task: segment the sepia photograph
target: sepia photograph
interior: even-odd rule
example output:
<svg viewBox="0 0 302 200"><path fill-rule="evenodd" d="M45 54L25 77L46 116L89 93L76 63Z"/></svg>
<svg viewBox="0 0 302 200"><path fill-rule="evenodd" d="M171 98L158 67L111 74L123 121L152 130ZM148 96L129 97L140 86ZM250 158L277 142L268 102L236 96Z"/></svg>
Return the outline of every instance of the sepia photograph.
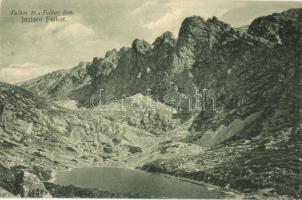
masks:
<svg viewBox="0 0 302 200"><path fill-rule="evenodd" d="M82 0L0 0L0 199L33 198L160 199L272 199L281 200L302 199L302 0Z"/></svg>

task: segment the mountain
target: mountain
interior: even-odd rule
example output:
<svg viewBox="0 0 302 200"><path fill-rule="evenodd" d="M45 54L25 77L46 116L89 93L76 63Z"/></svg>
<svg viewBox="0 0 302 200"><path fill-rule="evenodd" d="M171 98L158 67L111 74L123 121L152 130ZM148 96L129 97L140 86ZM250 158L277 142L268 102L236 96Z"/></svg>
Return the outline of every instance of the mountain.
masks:
<svg viewBox="0 0 302 200"><path fill-rule="evenodd" d="M176 113L176 110L156 100L151 97L145 96L141 94L137 94L120 100L119 100L94 108L94 110L101 110L102 115L117 122L125 123L132 126L145 130L153 134L160 135L164 135L166 131L172 130L176 127L181 124L181 121L175 117Z"/></svg>
<svg viewBox="0 0 302 200"><path fill-rule="evenodd" d="M2 111L2 126L5 145L8 137L8 147L16 145L21 140L27 141L19 134L41 130L61 138L53 149L61 149L68 146L80 152L91 152L84 155L92 159L103 141L120 154L127 146L108 142L113 139L128 138L127 143L139 152L135 165L142 169L206 182L242 191L250 197L268 197L301 198L302 164L301 126L302 86L301 75L302 67L302 9L292 9L284 12L257 18L248 26L246 31L236 29L214 17L206 20L196 15L183 20L177 39L171 32L165 32L151 44L136 38L130 48L123 47L119 50L114 49L107 52L104 58L94 58L92 62L65 72L55 72L24 83L22 87L40 95L50 98L51 102L44 100L25 90L9 85L4 86L2 101L7 102ZM53 101L74 100L81 109L72 110L60 107ZM181 156L164 156L171 153L168 149L178 145L185 148L186 154ZM97 138L100 131L105 137L94 143L87 138ZM149 100L159 107L149 110ZM21 118L16 124L12 124L10 118ZM192 145L197 149L193 154L188 145ZM4 159L11 158L4 148ZM124 114L119 111L124 106L128 108ZM119 126L126 126L127 130L121 132ZM65 138L75 138L71 142ZM47 136L42 135L39 142ZM83 161L77 157L78 163ZM21 94L20 98L14 97ZM141 111L141 107L147 110Z"/></svg>
<svg viewBox="0 0 302 200"><path fill-rule="evenodd" d="M1 123L0 127L1 139L1 164L7 167L18 165L30 166L36 164L47 166L68 166L77 164L81 165L96 162L111 161L117 157L127 156L128 148L132 146L142 148L151 144L157 139L150 133L105 117L98 111L91 112L68 110L21 88L0 82L1 98Z"/></svg>
<svg viewBox="0 0 302 200"><path fill-rule="evenodd" d="M87 73L86 68L87 62L80 62L76 67L69 69L58 70L48 74L40 76L31 80L24 82L20 86L29 90L39 95L52 99L63 100L67 100L72 99L72 96L80 91L83 92L89 83L91 79Z"/></svg>
<svg viewBox="0 0 302 200"><path fill-rule="evenodd" d="M302 193L299 184L302 180L301 173L302 165L301 154L302 150L301 139L301 69L302 64L301 49L301 23L302 9L295 9L283 13L255 19L249 27L248 33L238 37L231 41L225 43L221 42L209 49L206 57L199 57L193 68L196 82L204 87L209 88L217 100L217 112L203 111L199 113L192 125L191 134L187 137L187 141L211 148L204 153L190 157L182 157L174 159L158 160L142 166L145 170L170 174L208 182L227 187L235 188L252 194L256 191L266 197L276 195L287 195L298 199Z"/></svg>
<svg viewBox="0 0 302 200"><path fill-rule="evenodd" d="M161 154L156 154L161 150L156 150L160 142L168 140L165 131L172 130L178 121L172 118L174 111L168 106L138 94L127 98L121 102L109 104L91 109L72 110L59 106L50 99L39 96L20 87L0 82L0 155L0 186L1 190L7 191L7 195L20 195L24 197L50 197L50 194L41 181L48 181L52 176L52 169L64 169L77 166L122 166L133 167L137 166L137 162L144 163L146 155L154 154L153 159L157 159ZM85 192L97 197L127 196L127 194L120 195L104 191L89 190ZM184 155L191 152L191 146L178 142L179 148L171 147ZM59 190L51 195L62 194L63 190L83 190L75 188L60 189L60 187L48 183L47 188ZM196 146L194 151L200 152L200 147ZM146 109L147 104L150 109Z"/></svg>

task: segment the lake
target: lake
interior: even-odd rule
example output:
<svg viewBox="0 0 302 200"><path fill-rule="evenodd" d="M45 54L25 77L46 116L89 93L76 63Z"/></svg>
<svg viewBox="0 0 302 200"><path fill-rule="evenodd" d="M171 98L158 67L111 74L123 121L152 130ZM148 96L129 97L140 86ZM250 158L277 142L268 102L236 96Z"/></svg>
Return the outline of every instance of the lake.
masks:
<svg viewBox="0 0 302 200"><path fill-rule="evenodd" d="M119 193L137 193L150 198L154 198L158 197L163 198L228 198L233 197L217 189L211 188L179 179L158 174L153 174L138 170L124 168L108 167L85 167L81 168L76 168L69 171L57 171L55 183L63 185L72 185L85 188L96 188L107 191Z"/></svg>

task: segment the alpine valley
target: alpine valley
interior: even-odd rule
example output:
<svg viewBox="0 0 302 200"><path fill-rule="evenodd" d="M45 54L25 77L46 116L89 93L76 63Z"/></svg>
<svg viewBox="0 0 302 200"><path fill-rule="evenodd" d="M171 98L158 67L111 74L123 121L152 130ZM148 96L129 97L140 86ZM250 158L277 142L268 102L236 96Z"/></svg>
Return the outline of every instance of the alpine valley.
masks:
<svg viewBox="0 0 302 200"><path fill-rule="evenodd" d="M9 196L34 197L147 197L136 194L119 194L92 188L82 188L75 186L63 186L52 181L56 170L80 167L103 166L124 167L162 174L201 184L208 184L232 193L236 196L249 198L296 199L302 198L302 28L302 9L293 9L283 12L257 18L249 26L234 28L214 17L206 20L197 16L184 18L177 38L170 32L165 32L151 44L141 39L135 39L130 47L124 47L108 51L103 58L95 58L90 62L82 62L74 68L57 71L41 76L18 85L0 83L0 191L4 191ZM201 108L189 105L198 105L199 99L193 98L197 91L202 94L203 99ZM183 101L173 101L183 96Z"/></svg>

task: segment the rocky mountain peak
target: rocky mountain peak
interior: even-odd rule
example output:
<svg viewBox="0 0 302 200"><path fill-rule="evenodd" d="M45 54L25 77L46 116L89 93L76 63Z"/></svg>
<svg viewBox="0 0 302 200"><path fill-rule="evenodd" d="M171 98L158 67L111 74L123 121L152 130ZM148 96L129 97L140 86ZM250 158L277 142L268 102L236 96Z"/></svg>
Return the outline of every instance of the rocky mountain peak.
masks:
<svg viewBox="0 0 302 200"><path fill-rule="evenodd" d="M164 32L160 37L156 38L153 44L155 47L155 48L159 46L166 45L173 47L175 46L177 41L174 37L172 32L168 31L166 32Z"/></svg>
<svg viewBox="0 0 302 200"><path fill-rule="evenodd" d="M117 56L118 52L116 49L114 49L107 51L105 54L105 58L108 58L106 59L111 58L112 58Z"/></svg>
<svg viewBox="0 0 302 200"><path fill-rule="evenodd" d="M186 69L191 69L195 62L196 62L196 58L203 54L205 54L212 49L214 45L220 42L225 39L225 35L231 31L229 30L233 30L231 26L221 21L216 17L211 18L205 21L202 17L194 16L186 18L183 22L180 29L178 41L176 47L176 53L174 61L174 65L177 65L175 72L182 72Z"/></svg>
<svg viewBox="0 0 302 200"><path fill-rule="evenodd" d="M93 60L93 62L86 67L88 73L91 77L95 78L102 74L107 75L105 74L110 74L112 70L116 69L118 64L119 57L119 53L116 49L112 49L114 50L107 51L105 55L105 58L98 58L96 56Z"/></svg>
<svg viewBox="0 0 302 200"><path fill-rule="evenodd" d="M189 17L185 18L181 25L180 31L179 34L179 39L185 38L185 37L189 36L193 36L200 35L201 30L203 30L205 26L205 22L203 18L198 16L191 16L193 17Z"/></svg>
<svg viewBox="0 0 302 200"><path fill-rule="evenodd" d="M133 49L135 53L142 54L142 55L149 51L149 49L150 51L152 47L151 46L149 43L143 40L137 39L135 39L132 44L132 49Z"/></svg>
<svg viewBox="0 0 302 200"><path fill-rule="evenodd" d="M81 61L81 63L80 61L77 67L82 68L86 68L86 65L90 63L88 62Z"/></svg>
<svg viewBox="0 0 302 200"><path fill-rule="evenodd" d="M289 45L302 45L302 9L293 9L280 13L275 13L271 15L257 18L251 24L248 29L248 33L255 36L264 38L272 42L280 44Z"/></svg>
<svg viewBox="0 0 302 200"><path fill-rule="evenodd" d="M230 28L230 25L224 22L219 20L216 16L211 17L213 18L208 18L206 22L214 25L219 26L223 28L228 29Z"/></svg>
<svg viewBox="0 0 302 200"><path fill-rule="evenodd" d="M206 21L201 17L196 16L192 16L185 19L182 23L181 28L179 34L179 38L186 38L190 36L195 38L199 38L202 41L207 41L207 38L208 40L210 34L215 34L215 32L226 31L230 29L230 25L227 24L221 21L216 17L215 16L206 20Z"/></svg>

